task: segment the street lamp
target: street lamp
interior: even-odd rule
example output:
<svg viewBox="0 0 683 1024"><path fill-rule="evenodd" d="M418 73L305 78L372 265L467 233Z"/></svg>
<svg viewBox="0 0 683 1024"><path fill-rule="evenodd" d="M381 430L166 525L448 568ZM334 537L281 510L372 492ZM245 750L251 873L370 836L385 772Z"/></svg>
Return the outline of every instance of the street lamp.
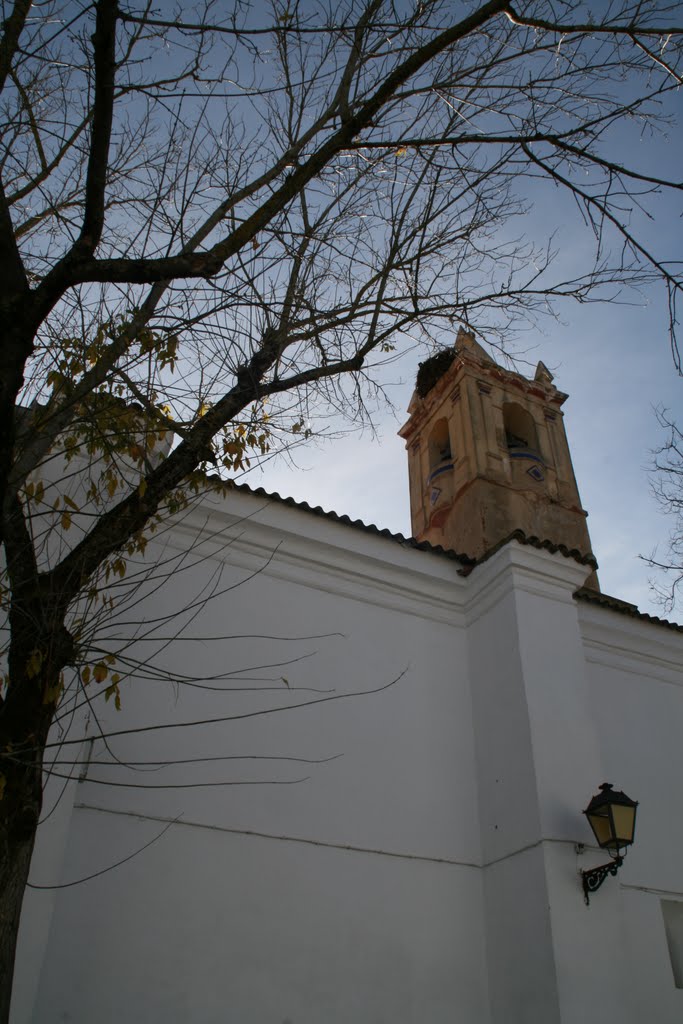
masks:
<svg viewBox="0 0 683 1024"><path fill-rule="evenodd" d="M582 872L583 887L585 902L589 905L589 895L599 889L608 874L615 876L623 861L622 851L632 844L634 837L637 802L632 800L623 791L615 791L610 783L603 783L600 787L600 793L594 796L584 812L588 820L600 848L608 850L612 858L610 863Z"/></svg>

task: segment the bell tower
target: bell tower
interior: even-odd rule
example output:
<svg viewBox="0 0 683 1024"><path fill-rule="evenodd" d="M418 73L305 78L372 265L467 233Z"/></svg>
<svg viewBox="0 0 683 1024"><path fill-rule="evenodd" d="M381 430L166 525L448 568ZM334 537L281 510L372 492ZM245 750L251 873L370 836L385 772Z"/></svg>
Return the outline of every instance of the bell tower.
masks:
<svg viewBox="0 0 683 1024"><path fill-rule="evenodd" d="M399 432L408 449L412 536L478 559L516 531L590 555L591 542L574 475L561 408L567 397L554 386L552 373L539 361L533 381L497 365L477 342L474 335L460 327L454 348L444 349L420 365L415 390L409 406L409 419ZM599 590L597 576L593 573L585 584Z"/></svg>

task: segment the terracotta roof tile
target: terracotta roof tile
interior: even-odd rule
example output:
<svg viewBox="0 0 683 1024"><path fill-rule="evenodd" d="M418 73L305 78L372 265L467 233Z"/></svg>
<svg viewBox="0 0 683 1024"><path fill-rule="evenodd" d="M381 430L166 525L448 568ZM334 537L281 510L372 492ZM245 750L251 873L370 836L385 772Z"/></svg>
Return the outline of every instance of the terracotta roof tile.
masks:
<svg viewBox="0 0 683 1024"><path fill-rule="evenodd" d="M264 487L253 488L247 484L230 483L230 487L237 491L279 503L376 536L380 536L406 547L438 555L460 563L459 574L466 576L512 540L552 553L559 553L581 564L597 569L599 564L592 553L584 554L577 550L532 535L528 536L521 530L515 530L493 547L481 558L475 559L448 549L396 533L332 511L325 511L320 505L313 507L309 503L268 491ZM683 625L642 612L633 604L582 586L574 595L575 599L598 605L628 616L676 631L683 632Z"/></svg>
<svg viewBox="0 0 683 1024"><path fill-rule="evenodd" d="M580 564L589 566L594 569L598 568L597 561L592 553L583 554L576 548L569 549L565 544L558 544L547 539L541 539L533 535L527 535L523 530L519 529L512 532L493 546L482 556L478 559L471 561L467 569L463 570L463 574L467 574L491 557L499 550L513 540L521 544L531 546L541 550L546 550L552 553L559 553L568 558L572 558Z"/></svg>
<svg viewBox="0 0 683 1024"><path fill-rule="evenodd" d="M600 592L595 591L585 587L578 589L574 595L575 599L589 603L598 605L631 617L683 633L683 625L640 611L636 605Z"/></svg>
<svg viewBox="0 0 683 1024"><path fill-rule="evenodd" d="M267 492L264 487L253 488L249 485L232 483L232 489L274 501L289 507L295 508L346 526L374 535L384 537L406 547L439 555L458 562L464 567L474 566L475 562L469 557L438 545L433 545L426 541L420 542L414 538L395 533L387 529L381 529L373 524L367 524L359 519L352 519L347 515L341 515L333 511L326 511L319 505L314 507L304 501L298 501L290 497L284 497L276 492Z"/></svg>

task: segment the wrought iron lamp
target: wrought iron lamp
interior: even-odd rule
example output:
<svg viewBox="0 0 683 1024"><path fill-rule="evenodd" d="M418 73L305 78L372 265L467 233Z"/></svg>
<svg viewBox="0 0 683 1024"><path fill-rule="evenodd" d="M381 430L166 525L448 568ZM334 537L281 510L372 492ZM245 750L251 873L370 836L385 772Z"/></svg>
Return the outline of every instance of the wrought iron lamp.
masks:
<svg viewBox="0 0 683 1024"><path fill-rule="evenodd" d="M614 790L611 784L603 783L600 787L600 793L594 796L584 812L588 820L600 848L608 850L612 858L611 862L586 871L582 871L583 888L585 901L588 906L590 894L598 890L608 875L616 876L618 869L623 864L623 854L632 843L634 838L637 802L630 799L624 792Z"/></svg>

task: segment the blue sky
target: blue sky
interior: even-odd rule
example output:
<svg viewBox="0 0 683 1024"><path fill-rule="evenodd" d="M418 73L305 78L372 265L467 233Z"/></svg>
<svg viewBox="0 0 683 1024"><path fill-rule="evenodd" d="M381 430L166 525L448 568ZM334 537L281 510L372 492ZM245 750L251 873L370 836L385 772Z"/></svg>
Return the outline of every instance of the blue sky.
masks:
<svg viewBox="0 0 683 1024"><path fill-rule="evenodd" d="M673 410L683 408L683 381L674 371L668 346L665 310L653 302L649 307L591 306L571 309L565 325L550 323L529 342L535 345L528 358L541 359L555 372L555 384L570 395L564 407L566 427L583 506L589 513L589 529L599 565L602 589L659 615L662 610L653 603L648 581L653 572L636 556L650 553L658 543L663 550L670 525L650 495L646 470L652 449L662 438L652 407L661 403ZM377 439L368 432L297 450L294 465L270 463L262 472L249 474L245 481L397 532L410 534L407 462L403 441L395 435L413 389L415 357L392 368L391 377L398 382L390 389L398 414L395 418L387 409L376 418Z"/></svg>
<svg viewBox="0 0 683 1024"><path fill-rule="evenodd" d="M563 410L576 476L600 570L601 589L655 614L663 614L648 584L654 573L638 556L665 551L671 521L660 512L652 496L647 473L652 451L663 439L653 408L667 407L679 421L683 418L683 379L677 374L670 350L665 289L662 285L622 295L620 301L580 305L569 301L558 307L559 319L546 318L517 341L518 370L531 376L539 358L554 372L556 386L570 395ZM406 453L396 430L405 420L420 353L413 350L381 373L396 412L380 407L374 417L376 438L368 431L296 451L293 464L273 462L247 477L247 482L401 533L410 534ZM544 229L554 230L559 269L577 272L590 257L589 244L571 201L564 201L553 188L537 192L524 228L535 237ZM656 199L654 220L647 222L632 216L632 223L669 259L680 258L681 203ZM683 165L683 140L678 135L644 143L641 165L667 164L673 173Z"/></svg>
<svg viewBox="0 0 683 1024"><path fill-rule="evenodd" d="M665 406L679 422L683 419L683 379L677 374L670 350L666 296L662 285L622 295L620 301L582 305L568 302L557 308L559 320L548 317L517 340L518 369L531 376L539 358L554 372L556 385L570 396L563 409L575 471L605 592L635 603L654 614L663 614L648 584L653 572L638 556L658 551L663 556L672 523L658 509L651 494L647 471L653 449L664 440L653 409ZM302 448L294 455L294 464L272 462L246 478L249 483L405 534L410 532L407 463L403 443L395 434L404 419L421 353L412 352L380 374L397 413L379 407L374 417L377 438L368 431L334 441L321 447ZM526 184L529 212L506 227L511 237L520 233L539 241L552 235L560 278L585 273L594 254L594 239L574 201L536 179ZM683 165L682 90L666 99L663 110L673 121L656 132L635 117L601 139L603 155L645 172L680 180ZM636 201L623 200L624 222L665 260L681 260L681 192L646 197L650 217L640 212Z"/></svg>

